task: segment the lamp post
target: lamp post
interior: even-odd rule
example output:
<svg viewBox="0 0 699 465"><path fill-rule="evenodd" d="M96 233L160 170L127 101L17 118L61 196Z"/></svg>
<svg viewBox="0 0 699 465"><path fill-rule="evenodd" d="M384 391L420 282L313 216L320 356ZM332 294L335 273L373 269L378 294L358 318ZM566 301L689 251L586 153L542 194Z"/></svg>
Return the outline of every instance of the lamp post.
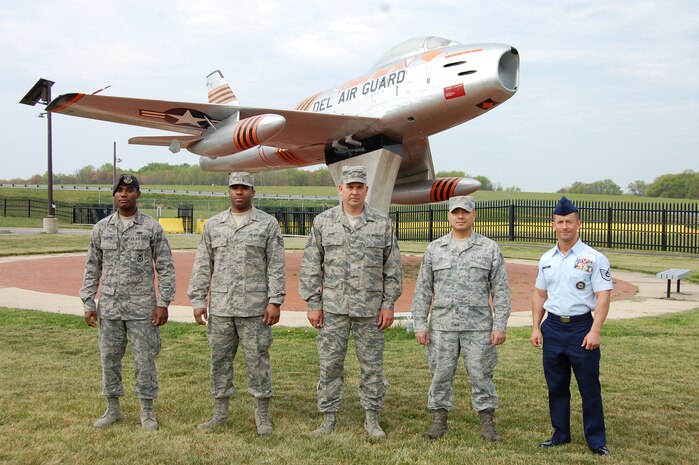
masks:
<svg viewBox="0 0 699 465"><path fill-rule="evenodd" d="M117 158L116 146L116 142L114 142L113 145L113 173L112 186L116 181L116 174L117 164L123 161L119 158Z"/></svg>
<svg viewBox="0 0 699 465"><path fill-rule="evenodd" d="M116 141L114 141L113 146L113 172L112 185L113 187L116 182L117 176L116 172L117 164L123 161L119 158L117 158L116 151ZM113 208L115 212L117 208L117 206L114 197L112 197L113 203Z"/></svg>
<svg viewBox="0 0 699 465"><path fill-rule="evenodd" d="M47 174L48 180L48 211L47 218L44 218L43 224L45 233L57 233L58 229L58 221L55 215L55 206L53 200L53 181L52 158L52 121L50 112L46 112L48 135L47 145L48 168ZM38 80L25 96L18 103L34 106L38 103L46 105L51 101L51 88L54 82L43 78Z"/></svg>

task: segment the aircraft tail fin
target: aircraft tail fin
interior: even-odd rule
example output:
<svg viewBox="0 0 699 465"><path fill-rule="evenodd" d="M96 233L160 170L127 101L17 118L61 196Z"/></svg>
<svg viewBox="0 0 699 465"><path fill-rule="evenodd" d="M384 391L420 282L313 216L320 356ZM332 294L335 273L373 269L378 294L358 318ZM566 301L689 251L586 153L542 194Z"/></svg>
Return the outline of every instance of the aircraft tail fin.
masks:
<svg viewBox="0 0 699 465"><path fill-rule="evenodd" d="M208 102L214 104L223 104L235 106L239 106L240 104L231 88L219 70L215 70L206 76L206 84L208 95Z"/></svg>

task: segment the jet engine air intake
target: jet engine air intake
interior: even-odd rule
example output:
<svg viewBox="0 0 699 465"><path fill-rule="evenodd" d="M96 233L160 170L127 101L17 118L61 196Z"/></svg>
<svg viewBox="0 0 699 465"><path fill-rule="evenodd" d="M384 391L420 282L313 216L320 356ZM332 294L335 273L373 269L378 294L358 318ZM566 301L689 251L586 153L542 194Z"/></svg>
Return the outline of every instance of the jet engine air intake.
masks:
<svg viewBox="0 0 699 465"><path fill-rule="evenodd" d="M510 51L502 54L498 64L498 78L502 86L506 89L514 93L518 89L519 69L519 55L517 50L513 47L511 47Z"/></svg>

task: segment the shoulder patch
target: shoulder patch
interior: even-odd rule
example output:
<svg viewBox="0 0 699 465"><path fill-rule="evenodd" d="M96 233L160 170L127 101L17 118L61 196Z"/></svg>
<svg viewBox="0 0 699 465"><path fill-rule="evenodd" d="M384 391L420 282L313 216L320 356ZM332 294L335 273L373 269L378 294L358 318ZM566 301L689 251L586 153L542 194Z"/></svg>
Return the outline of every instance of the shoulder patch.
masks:
<svg viewBox="0 0 699 465"><path fill-rule="evenodd" d="M607 281L611 281L611 274L609 269L600 269L600 273L602 278Z"/></svg>

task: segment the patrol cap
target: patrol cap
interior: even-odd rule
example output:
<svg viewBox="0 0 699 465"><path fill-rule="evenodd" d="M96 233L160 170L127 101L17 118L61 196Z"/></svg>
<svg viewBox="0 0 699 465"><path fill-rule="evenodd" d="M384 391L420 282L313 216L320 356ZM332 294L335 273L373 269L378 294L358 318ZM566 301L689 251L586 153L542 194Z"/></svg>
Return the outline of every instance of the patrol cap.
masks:
<svg viewBox="0 0 699 465"><path fill-rule="evenodd" d="M229 178L229 184L228 182L229 187L235 185L242 185L252 187L254 187L254 180L253 175L247 172L244 172L234 172L230 173Z"/></svg>
<svg viewBox="0 0 699 465"><path fill-rule="evenodd" d="M578 213L578 208L566 197L563 195L554 209L553 212L554 215L564 216L568 215L572 213Z"/></svg>
<svg viewBox="0 0 699 465"><path fill-rule="evenodd" d="M344 166L342 169L341 180L342 184L348 184L353 182L357 182L367 184L367 171L366 166L357 165L355 166Z"/></svg>
<svg viewBox="0 0 699 465"><path fill-rule="evenodd" d="M457 208L461 208L468 212L472 212L475 208L475 199L471 196L456 196L449 198L448 207L449 212L453 212Z"/></svg>
<svg viewBox="0 0 699 465"><path fill-rule="evenodd" d="M137 191L140 191L140 184L138 180L135 176L128 174L122 174L115 180L112 190L112 195L114 196L119 187L119 186L123 185L133 187L135 187Z"/></svg>

